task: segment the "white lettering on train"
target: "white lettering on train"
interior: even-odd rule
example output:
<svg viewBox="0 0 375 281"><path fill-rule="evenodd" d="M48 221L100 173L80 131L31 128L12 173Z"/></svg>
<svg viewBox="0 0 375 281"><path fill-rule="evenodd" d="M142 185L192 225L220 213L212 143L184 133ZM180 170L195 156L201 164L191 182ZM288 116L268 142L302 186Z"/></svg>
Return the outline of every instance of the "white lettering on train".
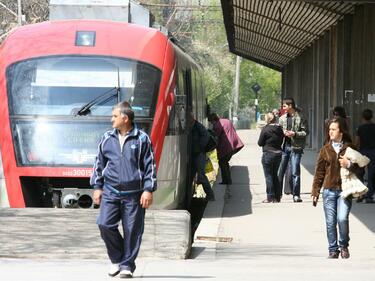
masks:
<svg viewBox="0 0 375 281"><path fill-rule="evenodd" d="M62 173L62 176L82 177L90 177L92 174L92 170L80 169L74 169L72 170L63 171Z"/></svg>

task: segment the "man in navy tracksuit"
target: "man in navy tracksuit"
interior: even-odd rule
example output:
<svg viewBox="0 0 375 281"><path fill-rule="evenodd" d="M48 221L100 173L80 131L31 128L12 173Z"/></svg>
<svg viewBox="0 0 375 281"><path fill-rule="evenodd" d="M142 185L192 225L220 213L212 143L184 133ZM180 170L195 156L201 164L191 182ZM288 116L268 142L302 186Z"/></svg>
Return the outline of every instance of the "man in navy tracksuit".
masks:
<svg viewBox="0 0 375 281"><path fill-rule="evenodd" d="M106 246L108 255L112 263L108 274L113 277L120 273L120 278L131 278L136 267L135 262L140 247L144 226L145 209L152 205L153 193L156 189L156 167L151 143L147 134L133 125L134 113L128 102L121 102L113 108L111 121L114 130L106 132L99 143L97 155L90 183L95 190L93 196L94 204L100 204L100 213L97 220L101 235ZM118 224L121 219L124 237L119 233Z"/></svg>

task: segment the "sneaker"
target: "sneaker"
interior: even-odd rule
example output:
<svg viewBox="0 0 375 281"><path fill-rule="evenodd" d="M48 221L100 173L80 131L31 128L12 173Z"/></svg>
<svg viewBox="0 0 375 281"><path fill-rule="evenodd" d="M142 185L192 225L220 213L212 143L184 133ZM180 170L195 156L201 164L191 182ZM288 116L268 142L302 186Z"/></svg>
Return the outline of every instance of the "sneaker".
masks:
<svg viewBox="0 0 375 281"><path fill-rule="evenodd" d="M293 198L293 202L303 202L301 198L300 197L300 196L295 195Z"/></svg>
<svg viewBox="0 0 375 281"><path fill-rule="evenodd" d="M118 263L114 264L111 264L109 269L108 274L109 276L113 277L120 273L120 264Z"/></svg>
<svg viewBox="0 0 375 281"><path fill-rule="evenodd" d="M370 203L375 203L375 200L371 197L367 197L369 198L365 198L365 203L370 204L368 203L372 204Z"/></svg>
<svg viewBox="0 0 375 281"><path fill-rule="evenodd" d="M330 259L338 259L340 251L339 250L335 250L337 251L329 252L329 254L327 258Z"/></svg>
<svg viewBox="0 0 375 281"><path fill-rule="evenodd" d="M341 247L341 258L343 259L347 259L351 256L350 255L349 251L347 247L343 247L342 249Z"/></svg>
<svg viewBox="0 0 375 281"><path fill-rule="evenodd" d="M120 273L120 278L131 278L133 277L133 273L129 270L121 270Z"/></svg>

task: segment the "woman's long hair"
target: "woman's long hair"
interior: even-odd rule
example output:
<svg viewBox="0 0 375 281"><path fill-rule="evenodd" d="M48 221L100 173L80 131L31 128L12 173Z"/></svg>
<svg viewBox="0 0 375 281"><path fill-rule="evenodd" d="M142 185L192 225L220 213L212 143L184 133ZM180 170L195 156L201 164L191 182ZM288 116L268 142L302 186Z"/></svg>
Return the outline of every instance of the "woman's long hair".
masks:
<svg viewBox="0 0 375 281"><path fill-rule="evenodd" d="M267 114L266 112L265 119L266 123L269 124L276 123L276 117L274 113L270 112L268 112Z"/></svg>
<svg viewBox="0 0 375 281"><path fill-rule="evenodd" d="M340 117L337 117L330 119L328 123L328 132L327 139L329 139L329 126L333 123L337 123L339 127L339 131L343 134L342 141L345 143L352 143L352 139L350 133L349 135L346 119Z"/></svg>

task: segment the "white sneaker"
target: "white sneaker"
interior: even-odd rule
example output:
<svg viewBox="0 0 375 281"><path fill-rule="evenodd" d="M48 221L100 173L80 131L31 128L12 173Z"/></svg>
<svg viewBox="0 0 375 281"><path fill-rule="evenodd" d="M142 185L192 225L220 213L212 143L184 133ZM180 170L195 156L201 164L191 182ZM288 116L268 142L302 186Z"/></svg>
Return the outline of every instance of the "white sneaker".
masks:
<svg viewBox="0 0 375 281"><path fill-rule="evenodd" d="M109 276L113 277L120 273L120 264L118 263L116 264L111 264L109 269L108 274Z"/></svg>
<svg viewBox="0 0 375 281"><path fill-rule="evenodd" d="M133 276L132 272L128 270L121 270L120 273L120 278L132 278Z"/></svg>

